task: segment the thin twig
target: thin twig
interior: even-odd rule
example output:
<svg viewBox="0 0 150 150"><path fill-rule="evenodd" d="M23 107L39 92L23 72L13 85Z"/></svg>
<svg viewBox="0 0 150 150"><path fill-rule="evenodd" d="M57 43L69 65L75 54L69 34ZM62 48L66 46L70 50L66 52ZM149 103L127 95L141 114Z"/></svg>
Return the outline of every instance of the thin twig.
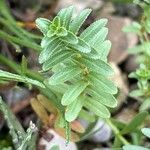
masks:
<svg viewBox="0 0 150 150"><path fill-rule="evenodd" d="M119 129L112 123L110 119L106 119L106 121L110 127L111 127L113 132L118 139L125 145L129 145L130 144L120 133Z"/></svg>

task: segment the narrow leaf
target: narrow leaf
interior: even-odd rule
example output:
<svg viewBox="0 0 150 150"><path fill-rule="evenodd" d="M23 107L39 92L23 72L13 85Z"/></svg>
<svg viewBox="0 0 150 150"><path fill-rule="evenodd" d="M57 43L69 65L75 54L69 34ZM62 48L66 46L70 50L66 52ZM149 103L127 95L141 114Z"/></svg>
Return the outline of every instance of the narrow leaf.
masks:
<svg viewBox="0 0 150 150"><path fill-rule="evenodd" d="M3 113L4 117L6 120L9 128L12 132L9 133L13 136L11 137L16 137L17 135L16 136L17 131L21 132L23 137L24 137L26 133L25 133L24 129L20 123L17 119L15 115L14 114L13 112L12 114L11 108L9 108L7 104L3 101L2 97L0 95L0 112Z"/></svg>
<svg viewBox="0 0 150 150"><path fill-rule="evenodd" d="M123 130L122 129L121 133L124 134L130 133L136 130L138 126L139 127L141 125L147 116L148 114L148 112L144 111L142 112L141 112L134 117L129 124L125 126Z"/></svg>
<svg viewBox="0 0 150 150"><path fill-rule="evenodd" d="M88 43L91 44L89 45L96 49L100 46L100 45L105 39L108 33L108 29L104 27L99 31L98 30L97 34L94 34L96 35L92 38L91 39Z"/></svg>
<svg viewBox="0 0 150 150"><path fill-rule="evenodd" d="M68 86L67 84L63 83L59 84L59 86L57 85L51 85L50 88L52 91L62 94L65 94L63 93L67 90Z"/></svg>
<svg viewBox="0 0 150 150"><path fill-rule="evenodd" d="M74 102L67 106L67 108L65 114L65 119L69 122L70 122L74 121L77 117L82 108L83 104L83 102L84 98L80 97L78 97L78 99L74 101Z"/></svg>
<svg viewBox="0 0 150 150"><path fill-rule="evenodd" d="M132 91L129 93L129 96L134 97L140 97L144 95L142 94L144 94L142 90L138 89L136 89ZM145 102L144 100L143 104Z"/></svg>
<svg viewBox="0 0 150 150"><path fill-rule="evenodd" d="M90 38L93 38L101 28L105 26L108 20L106 19L101 19L96 21L83 31L81 35L80 34L80 38L86 41L87 42L88 42L92 39Z"/></svg>
<svg viewBox="0 0 150 150"><path fill-rule="evenodd" d="M83 10L78 16L75 17L77 18L74 18L70 25L69 30L74 33L77 34L78 31L82 25L89 15L91 13L91 9L87 9Z"/></svg>
<svg viewBox="0 0 150 150"><path fill-rule="evenodd" d="M73 78L82 72L82 70L80 68L76 67L66 67L66 68L56 73L51 77L50 77L48 81L50 85L56 85L62 83L66 81L68 81L72 78Z"/></svg>
<svg viewBox="0 0 150 150"><path fill-rule="evenodd" d="M109 53L111 46L111 42L108 40L105 41L99 45L98 46L97 48L96 46L94 47L96 51L97 51L99 55L99 59L100 59L106 62L107 61L107 57Z"/></svg>
<svg viewBox="0 0 150 150"><path fill-rule="evenodd" d="M83 58L79 61L82 63L91 71L98 73L102 75L109 75L107 76L112 75L113 75L114 72L113 71L111 67L105 62L101 60L92 60L88 58L89 59Z"/></svg>
<svg viewBox="0 0 150 150"><path fill-rule="evenodd" d="M60 26L60 18L61 17L57 16L53 19L52 24L52 25L59 28Z"/></svg>
<svg viewBox="0 0 150 150"><path fill-rule="evenodd" d="M89 98L87 98L84 103L84 106L88 109L89 109L98 116L102 118L109 118L110 117L110 113L106 107L98 102L93 100Z"/></svg>
<svg viewBox="0 0 150 150"><path fill-rule="evenodd" d="M94 73L92 73L89 77L91 84L94 88L95 89L99 90L100 91L112 94L116 94L117 92L117 88L112 81L109 80L103 76L99 74L98 75Z"/></svg>
<svg viewBox="0 0 150 150"><path fill-rule="evenodd" d="M49 59L43 64L42 68L45 72L46 71L50 69L54 66L65 61L69 59L73 54L71 51L64 50L62 49L63 50L59 52L61 53L55 53L57 54L53 55L53 57Z"/></svg>
<svg viewBox="0 0 150 150"><path fill-rule="evenodd" d="M140 111L144 111L150 108L150 99L148 98L149 99L145 99L140 106ZM142 93L143 93L143 92L142 91Z"/></svg>
<svg viewBox="0 0 150 150"><path fill-rule="evenodd" d="M48 31L49 27L51 23L48 19L43 18L40 18L36 19L36 24L39 29L40 29L43 34L46 34Z"/></svg>
<svg viewBox="0 0 150 150"><path fill-rule="evenodd" d="M61 101L62 105L68 105L75 101L78 97L85 89L87 87L88 83L84 82L79 82L74 85L71 85L68 89L64 94Z"/></svg>
<svg viewBox="0 0 150 150"><path fill-rule="evenodd" d="M22 75L25 75L26 74L27 66L27 60L25 56L23 54L22 58L21 67L21 71Z"/></svg>
<svg viewBox="0 0 150 150"><path fill-rule="evenodd" d="M140 35L140 31L142 27L138 22L133 22L131 25L127 26L124 27L123 30L125 32L135 33Z"/></svg>
<svg viewBox="0 0 150 150"><path fill-rule="evenodd" d="M61 45L61 41L57 38L51 38L53 39L49 39L51 40L49 41L47 46L45 47L44 48L40 54L39 57L39 63L43 63L48 59L50 58L54 51L57 51L55 50L60 49Z"/></svg>
<svg viewBox="0 0 150 150"><path fill-rule="evenodd" d="M130 145L125 145L124 147L123 145L123 150L150 150L148 148L140 147L142 146Z"/></svg>
<svg viewBox="0 0 150 150"><path fill-rule="evenodd" d="M41 41L41 47L44 48L48 46L49 42L51 42L52 39L46 36L45 35ZM57 37L52 37L55 39Z"/></svg>
<svg viewBox="0 0 150 150"><path fill-rule="evenodd" d="M60 20L61 26L63 26L67 28L65 29L69 29L69 25L71 21L72 15L74 8L75 7L71 6L70 7L60 10L60 12L58 14L59 18L60 16Z"/></svg>
<svg viewBox="0 0 150 150"><path fill-rule="evenodd" d="M0 79L3 79L5 81L10 81L11 80L19 82L27 83L35 85L39 87L45 88L45 86L40 82L36 80L31 79L27 77L22 76L15 74L10 73L5 71L0 70Z"/></svg>
<svg viewBox="0 0 150 150"><path fill-rule="evenodd" d="M102 104L107 106L113 108L117 106L117 102L114 96L108 93L100 92L102 91L97 92L93 90L90 90L91 93L90 93L92 97L92 99L93 99L101 103Z"/></svg>
<svg viewBox="0 0 150 150"><path fill-rule="evenodd" d="M150 138L150 128L142 128L142 130L141 130L144 135L149 138Z"/></svg>

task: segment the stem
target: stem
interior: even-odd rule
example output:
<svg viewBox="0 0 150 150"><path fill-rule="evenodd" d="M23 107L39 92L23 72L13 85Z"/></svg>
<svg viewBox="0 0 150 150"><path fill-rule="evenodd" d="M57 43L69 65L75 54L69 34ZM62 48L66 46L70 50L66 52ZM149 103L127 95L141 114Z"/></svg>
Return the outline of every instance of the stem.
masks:
<svg viewBox="0 0 150 150"><path fill-rule="evenodd" d="M15 28L16 29L17 28L18 32L21 32L19 33L25 35L25 37L36 39L41 39L41 37L37 35L35 35L25 30L18 26L17 26L16 21L12 15L11 14L9 7L7 5L5 0L0 0L0 15L7 21L9 26L13 26L10 28Z"/></svg>
<svg viewBox="0 0 150 150"><path fill-rule="evenodd" d="M7 20L0 17L0 23L4 25L3 26L7 28L7 29L13 33L14 33L20 38L26 40L26 36L25 36L22 34L20 32L16 26L15 27L11 25L10 24ZM31 38L31 40L32 40L32 39Z"/></svg>
<svg viewBox="0 0 150 150"><path fill-rule="evenodd" d="M119 129L112 123L110 119L106 119L106 121L110 127L111 127L113 132L118 139L125 145L129 145L130 144L120 133Z"/></svg>
<svg viewBox="0 0 150 150"><path fill-rule="evenodd" d="M16 37L8 34L1 30L0 31L0 38L1 38L9 42L9 43L13 42L17 44L31 48L37 51L37 52L41 51L41 47L35 43L33 43L29 41L22 39Z"/></svg>
<svg viewBox="0 0 150 150"><path fill-rule="evenodd" d="M21 66L12 61L13 60L8 59L1 54L0 55L0 62L8 66L12 69L17 73L21 75ZM41 82L45 81L44 80L44 77L38 73L36 72L30 71L32 70L27 69L26 71L26 75L32 78Z"/></svg>
<svg viewBox="0 0 150 150"><path fill-rule="evenodd" d="M64 110L64 107L60 104L58 99L57 98L56 94L50 90L48 86L44 84L44 82L45 78L40 74L38 72L34 72L28 69L26 71L26 75L31 78L39 81L43 83L46 87L46 89L37 88L42 92L42 93L48 97L61 112L65 111ZM17 64L11 60L7 58L0 54L0 62L6 65L12 69L17 73L21 75L22 75L21 72L21 66L18 64Z"/></svg>
<svg viewBox="0 0 150 150"><path fill-rule="evenodd" d="M97 122L97 120L93 122L88 126L89 127L85 130L87 131L81 136L79 141L76 142L81 142L87 139L91 136L93 135L101 129L102 127L99 128L94 131L93 130L93 129L95 126Z"/></svg>

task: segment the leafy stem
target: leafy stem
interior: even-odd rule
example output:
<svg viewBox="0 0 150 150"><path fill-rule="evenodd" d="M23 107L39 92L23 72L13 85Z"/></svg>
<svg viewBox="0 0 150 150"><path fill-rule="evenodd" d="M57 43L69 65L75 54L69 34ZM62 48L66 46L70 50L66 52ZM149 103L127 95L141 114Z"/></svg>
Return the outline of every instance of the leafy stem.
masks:
<svg viewBox="0 0 150 150"><path fill-rule="evenodd" d="M6 65L12 69L14 69L12 70L16 72L16 73L21 75L21 65L18 64L11 60L7 58L1 54L0 55L0 62ZM30 71L32 70L27 69L26 71L26 75L41 82L45 81L44 80L44 77L38 73L36 72Z"/></svg>
<svg viewBox="0 0 150 150"><path fill-rule="evenodd" d="M114 125L110 119L106 119L106 121L111 128L116 137L123 143L121 144L128 145L130 144L120 133L119 129Z"/></svg>
<svg viewBox="0 0 150 150"><path fill-rule="evenodd" d="M35 43L29 42L31 41L21 39L15 36L10 35L5 32L1 30L0 31L0 38L5 40L9 42L11 45L12 43L12 42L17 44L31 48L37 51L37 52L41 51L41 47Z"/></svg>
<svg viewBox="0 0 150 150"><path fill-rule="evenodd" d="M54 92L52 92L48 86L43 83L44 79L45 79L42 75L36 72L32 71L28 69L26 71L26 76L36 80L40 82L41 82L46 86L46 90L39 87L38 88L39 90L51 100L52 99L55 104L60 111L63 111L63 107L59 104L61 103L58 103L57 97ZM0 62L6 65L15 71L17 74L22 75L21 70L21 65L17 64L13 61L7 58L0 54Z"/></svg>

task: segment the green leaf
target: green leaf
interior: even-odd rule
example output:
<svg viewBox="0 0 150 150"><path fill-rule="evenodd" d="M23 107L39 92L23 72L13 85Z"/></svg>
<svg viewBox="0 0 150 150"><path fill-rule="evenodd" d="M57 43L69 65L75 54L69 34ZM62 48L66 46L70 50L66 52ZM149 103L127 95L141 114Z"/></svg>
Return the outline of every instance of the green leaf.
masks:
<svg viewBox="0 0 150 150"><path fill-rule="evenodd" d="M47 56L45 52L42 57L42 52L39 58L43 57L42 58L41 60L40 58L40 63L43 63L47 61L51 60L52 57L58 55L59 54L64 50L65 46L66 45L63 45L60 41L56 41L58 42L58 45L56 42L53 46L52 44L51 47L48 48L50 48L48 53ZM56 43L57 45L55 46Z"/></svg>
<svg viewBox="0 0 150 150"><path fill-rule="evenodd" d="M108 40L105 41L98 46L100 47L95 47L95 49L98 53L99 55L99 59L100 59L106 62L107 61L107 57L109 53L111 46L111 42Z"/></svg>
<svg viewBox="0 0 150 150"><path fill-rule="evenodd" d="M55 51L59 51L57 50L62 49L62 45L60 40L57 38L51 38L53 39L49 39L51 40L49 41L47 46L45 47L44 48L40 54L39 57L39 63L41 63L41 64L48 60L52 55L54 52Z"/></svg>
<svg viewBox="0 0 150 150"><path fill-rule="evenodd" d="M68 87L68 85L64 83L62 83L58 85L52 85L48 87L53 91L57 93L64 94L64 91L65 93Z"/></svg>
<svg viewBox="0 0 150 150"><path fill-rule="evenodd" d="M69 105L67 106L65 114L65 119L69 122L74 121L77 117L82 108L83 104L84 98L80 96L81 97L77 97L79 98L77 99Z"/></svg>
<svg viewBox="0 0 150 150"><path fill-rule="evenodd" d="M140 111L144 111L150 108L150 99L149 98L145 100L144 100L140 106Z"/></svg>
<svg viewBox="0 0 150 150"><path fill-rule="evenodd" d="M128 76L130 78L136 78L137 80L138 77L136 73L135 72L131 72Z"/></svg>
<svg viewBox="0 0 150 150"><path fill-rule="evenodd" d="M78 42L76 45L69 45L70 47L74 49L83 53L89 53L91 50L91 48L88 43L87 43L81 39L79 37Z"/></svg>
<svg viewBox="0 0 150 150"><path fill-rule="evenodd" d="M106 19L101 19L96 21L83 31L81 35L80 34L80 38L86 41L87 42L89 42L91 39L92 38L96 35L94 34L98 34L96 33L104 26L105 26L108 20Z"/></svg>
<svg viewBox="0 0 150 150"><path fill-rule="evenodd" d="M89 79L91 84L93 88L93 90L96 89L100 91L112 94L116 94L117 92L117 87L113 84L114 83L103 76L99 74L98 75L94 73L93 72L90 76L89 74Z"/></svg>
<svg viewBox="0 0 150 150"><path fill-rule="evenodd" d="M15 113L12 113L11 109L8 107L6 103L5 104L1 97L0 96L0 112L2 112L5 119L8 125L9 131L10 129L9 133L12 137L12 139L19 139L20 135L22 136L22 139L18 141L12 142L16 145L13 146L16 146L12 149L18 149L19 146L20 148L23 143L24 145L24 150L28 147L26 146L30 143L27 141L31 140L32 136L32 132L31 129L29 133L27 133L25 132L22 126L14 114ZM0 142L0 149L2 150L3 145L2 143L4 142ZM28 135L28 140L25 138L27 138ZM28 130L30 129L29 127ZM26 142L25 140L26 139Z"/></svg>
<svg viewBox="0 0 150 150"><path fill-rule="evenodd" d="M46 36L45 35L41 41L41 47L43 48L48 46L49 42L51 42L51 39L48 37ZM54 37L53 36L53 38L54 38ZM55 38L56 38L56 37L55 36Z"/></svg>
<svg viewBox="0 0 150 150"><path fill-rule="evenodd" d="M40 29L43 34L46 34L48 32L49 28L49 27L51 23L48 19L42 18L37 18L39 19L35 19L37 20L35 21L38 28Z"/></svg>
<svg viewBox="0 0 150 150"><path fill-rule="evenodd" d="M72 33L73 32L68 31L68 35L62 38L61 40L71 44L77 44L78 43L78 39L77 36Z"/></svg>
<svg viewBox="0 0 150 150"><path fill-rule="evenodd" d="M131 142L135 145L139 145L142 139L142 136L140 131L138 129L138 131L131 133L131 137L133 142Z"/></svg>
<svg viewBox="0 0 150 150"><path fill-rule="evenodd" d="M69 59L73 54L71 51L69 51L62 49L62 51L59 51L61 52L55 54L54 56L53 54L53 57L49 59L45 62L44 63L42 67L43 70L46 71L47 71L56 65L61 63Z"/></svg>
<svg viewBox="0 0 150 150"><path fill-rule="evenodd" d="M57 39L58 40L59 40L58 37L54 36L55 37L48 37L46 36L42 39L41 44L42 49L46 49L47 47L51 46L51 44L49 44Z"/></svg>
<svg viewBox="0 0 150 150"><path fill-rule="evenodd" d="M134 47L129 49L129 53L132 54L137 54L144 53L148 55L149 57L150 55L149 49L150 45L150 42L144 42L140 45L138 45Z"/></svg>
<svg viewBox="0 0 150 150"><path fill-rule="evenodd" d="M17 131L21 132L23 136L25 136L25 132L24 129L20 123L17 119L15 115L14 114L8 106L3 100L1 96L0 97L0 111L4 114L4 118L5 118L7 122L10 126L8 126L10 129L11 130L14 132L14 130ZM14 133L10 133L11 135Z"/></svg>
<svg viewBox="0 0 150 150"><path fill-rule="evenodd" d="M137 89L132 91L131 91L129 95L132 97L139 97L144 95L142 94L144 94L142 90Z"/></svg>
<svg viewBox="0 0 150 150"><path fill-rule="evenodd" d="M148 0L144 0L145 3L150 4L150 1ZM148 11L149 9L149 5L147 5ZM148 12L150 12L149 10Z"/></svg>
<svg viewBox="0 0 150 150"><path fill-rule="evenodd" d="M98 116L102 118L109 118L110 117L110 113L106 107L97 101L93 100L94 99L87 98L84 103L84 106L88 109L89 109Z"/></svg>
<svg viewBox="0 0 150 150"><path fill-rule="evenodd" d="M131 25L127 26L124 27L123 30L125 32L135 33L140 35L141 28L142 28L140 24L137 22L133 22Z"/></svg>
<svg viewBox="0 0 150 150"><path fill-rule="evenodd" d="M57 16L53 19L52 24L53 25L59 28L60 26L60 18L61 17Z"/></svg>
<svg viewBox="0 0 150 150"><path fill-rule="evenodd" d="M75 17L77 18L74 18L70 25L69 30L74 33L77 34L78 32L78 31L84 22L87 18L91 12L91 9L87 9L83 10L80 14Z"/></svg>
<svg viewBox="0 0 150 150"><path fill-rule="evenodd" d="M102 91L97 92L93 90L90 90L89 93L91 94L92 98L93 99L97 101L106 106L113 108L117 106L117 102L114 96L108 93L100 92Z"/></svg>
<svg viewBox="0 0 150 150"><path fill-rule="evenodd" d="M22 58L21 67L21 71L22 75L25 75L27 70L27 60L25 56L23 54Z"/></svg>
<svg viewBox="0 0 150 150"><path fill-rule="evenodd" d="M66 81L68 81L76 76L82 72L83 71L79 68L75 66L73 67L67 67L64 69L56 73L50 77L48 81L50 85L56 85L62 83Z"/></svg>
<svg viewBox="0 0 150 150"><path fill-rule="evenodd" d="M17 74L13 74L5 71L0 70L0 79L4 80L5 81L11 81L11 80L19 82L27 83L35 85L42 88L45 88L45 86L40 82L36 80L31 79L27 77L18 75Z"/></svg>
<svg viewBox="0 0 150 150"><path fill-rule="evenodd" d="M67 28L65 29L69 29L69 25L71 21L72 15L74 8L75 7L71 6L70 7L60 10L60 13L59 11L58 15L60 18L61 27L62 26Z"/></svg>
<svg viewBox="0 0 150 150"><path fill-rule="evenodd" d="M125 145L124 147L123 145L123 150L150 150L148 148L140 147L142 146L130 145Z"/></svg>
<svg viewBox="0 0 150 150"><path fill-rule="evenodd" d="M114 74L114 72L110 66L105 62L101 60L92 60L88 58L86 59L87 58L83 58L79 61L82 63L91 71L95 72L102 75L108 75L109 76Z"/></svg>
<svg viewBox="0 0 150 150"><path fill-rule="evenodd" d="M141 130L144 135L149 138L150 138L150 128L142 128Z"/></svg>
<svg viewBox="0 0 150 150"><path fill-rule="evenodd" d="M89 45L95 49L98 49L103 41L104 41L108 33L108 29L104 27L96 33L94 37L93 35L93 39L92 37L91 40L87 43L91 44Z"/></svg>
<svg viewBox="0 0 150 150"><path fill-rule="evenodd" d="M148 112L144 111L142 112L141 112L134 117L129 124L127 124L121 132L123 134L131 133L132 132L136 130L137 128L138 127L143 123L148 114Z"/></svg>
<svg viewBox="0 0 150 150"><path fill-rule="evenodd" d="M73 86L72 84L64 94L61 101L62 105L69 105L76 100L79 96L85 89L88 85L88 83L84 82L77 82L79 83L75 83Z"/></svg>
<svg viewBox="0 0 150 150"><path fill-rule="evenodd" d="M112 148L113 149L115 150L116 147L121 147L122 145L121 141L119 140L117 136L115 136L115 137ZM122 148L117 149L120 150L122 150Z"/></svg>

